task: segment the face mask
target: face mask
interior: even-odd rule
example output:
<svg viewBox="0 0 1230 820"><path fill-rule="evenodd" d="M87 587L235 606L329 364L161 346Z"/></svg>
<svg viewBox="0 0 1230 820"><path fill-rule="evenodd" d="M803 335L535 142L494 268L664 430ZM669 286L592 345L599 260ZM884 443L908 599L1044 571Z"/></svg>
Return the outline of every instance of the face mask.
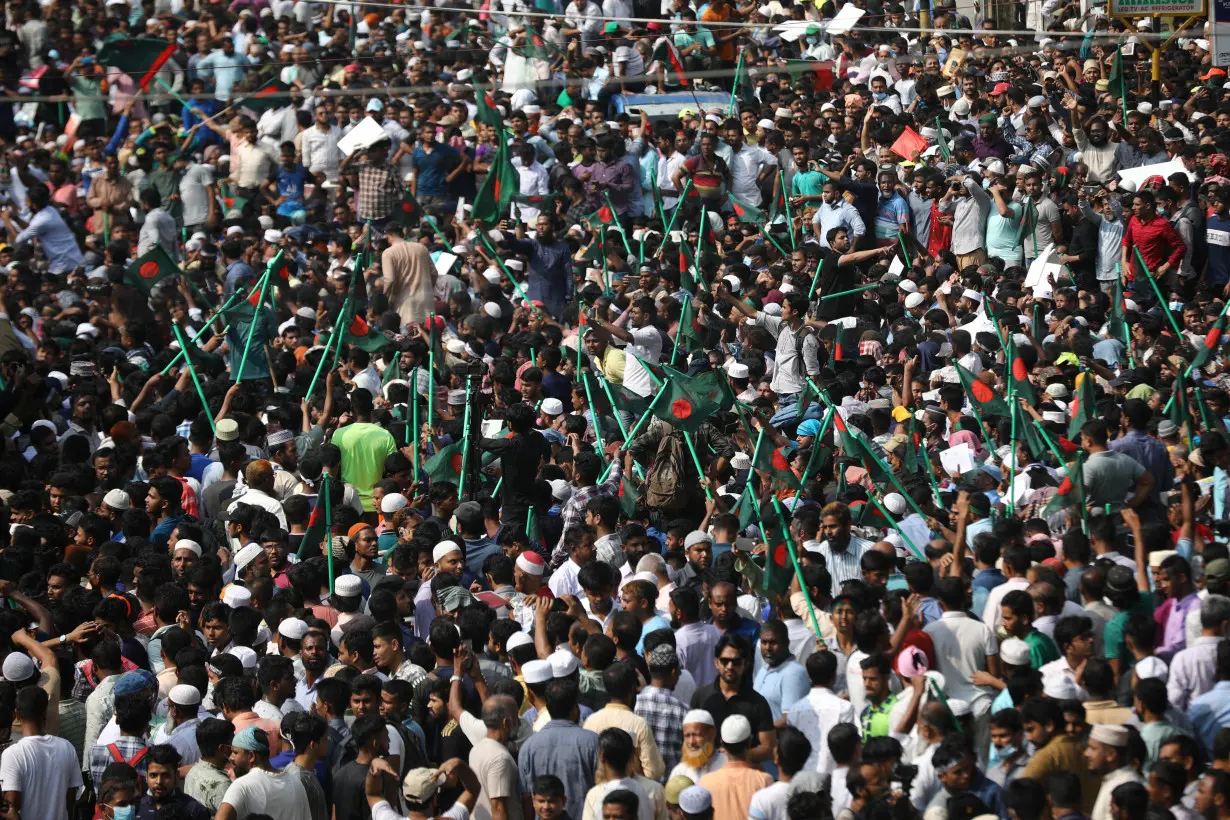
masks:
<svg viewBox="0 0 1230 820"><path fill-rule="evenodd" d="M750 257L744 255L743 260L743 264L746 266L751 267L752 261Z"/></svg>
<svg viewBox="0 0 1230 820"><path fill-rule="evenodd" d="M1011 757L1019 751L1017 747L1013 745L1009 745L1005 746L1001 749L992 745L988 759L988 767L993 766L1001 761Z"/></svg>
<svg viewBox="0 0 1230 820"><path fill-rule="evenodd" d="M114 820L135 820L136 814L136 806L130 805L129 806L115 807L111 810Z"/></svg>
<svg viewBox="0 0 1230 820"><path fill-rule="evenodd" d="M982 188L989 190L991 183L991 179L985 177L982 182Z"/></svg>
<svg viewBox="0 0 1230 820"><path fill-rule="evenodd" d="M884 100L887 96L887 92L873 92L873 98L876 100Z"/></svg>
<svg viewBox="0 0 1230 820"><path fill-rule="evenodd" d="M1168 210L1166 207L1158 206L1156 210L1159 216L1164 216L1167 214Z"/></svg>
<svg viewBox="0 0 1230 820"><path fill-rule="evenodd" d="M1176 302L1172 301L1167 304L1172 312L1177 312L1182 310L1183 306L1183 302Z"/></svg>

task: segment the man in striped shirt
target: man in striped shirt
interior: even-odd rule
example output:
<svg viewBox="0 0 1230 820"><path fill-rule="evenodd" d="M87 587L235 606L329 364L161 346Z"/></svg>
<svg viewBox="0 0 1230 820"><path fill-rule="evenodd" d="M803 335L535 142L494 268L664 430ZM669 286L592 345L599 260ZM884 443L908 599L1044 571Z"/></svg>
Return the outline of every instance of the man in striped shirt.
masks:
<svg viewBox="0 0 1230 820"><path fill-rule="evenodd" d="M847 504L833 501L822 508L820 533L824 538L817 549L823 557L832 579L832 596L839 596L843 582L862 578L860 561L863 554L873 546L871 541L855 537L851 534L852 518Z"/></svg>

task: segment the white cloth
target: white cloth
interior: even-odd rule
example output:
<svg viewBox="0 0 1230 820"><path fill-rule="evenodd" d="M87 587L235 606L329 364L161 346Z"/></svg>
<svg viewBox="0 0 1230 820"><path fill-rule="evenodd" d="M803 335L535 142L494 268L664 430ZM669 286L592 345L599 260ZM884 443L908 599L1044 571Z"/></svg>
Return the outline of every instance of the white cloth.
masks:
<svg viewBox="0 0 1230 820"><path fill-rule="evenodd" d="M839 723L857 723L857 716L854 707L849 701L838 697L829 689L815 686L803 699L785 708L786 724L796 727L806 735L811 744L811 753L803 768L827 775L835 769L836 764L829 749L827 739L829 731Z"/></svg>
<svg viewBox="0 0 1230 820"><path fill-rule="evenodd" d="M296 774L289 772L273 772L262 769L253 769L228 786L221 803L231 805L240 819L256 813L273 813L288 820L301 820L312 817L306 793Z"/></svg>
<svg viewBox="0 0 1230 820"><path fill-rule="evenodd" d="M72 744L66 739L56 736L41 735L21 738L0 757L0 782L4 791L19 791L22 797L21 816L32 818L57 818L67 816L66 795L70 789L78 789L83 785L81 767Z"/></svg>
<svg viewBox="0 0 1230 820"><path fill-rule="evenodd" d="M713 682L716 677L716 666L714 660L714 649L721 637L720 631L713 624L701 623L683 625L675 631L677 653L681 669L690 673L698 686L704 686Z"/></svg>
<svg viewBox="0 0 1230 820"><path fill-rule="evenodd" d="M1186 711L1192 700L1211 689L1216 681L1216 664L1217 648L1220 641L1219 637L1202 635L1184 649L1173 656L1170 663L1167 690L1169 702L1178 709Z"/></svg>
<svg viewBox="0 0 1230 820"><path fill-rule="evenodd" d="M1125 766L1104 776L1092 811L1090 815L1090 820L1113 820L1111 810L1111 796L1115 788L1127 782L1134 782L1147 785L1144 779L1134 768Z"/></svg>
<svg viewBox="0 0 1230 820"><path fill-rule="evenodd" d="M974 671L987 671L987 657L998 656L998 642L993 631L987 625L963 612L944 612L940 618L923 629L932 639L937 660L937 670L946 678L945 694L949 699L958 698L974 705L976 701L986 701L988 705L992 696L989 687L979 687L972 684L971 679Z"/></svg>
<svg viewBox="0 0 1230 820"><path fill-rule="evenodd" d="M766 167L776 168L778 164L776 157L768 151L757 146L750 146L745 144L739 152L732 155L732 160L729 164L731 173L731 192L737 197L755 207L759 207L763 201L758 184L759 176Z"/></svg>
<svg viewBox="0 0 1230 820"><path fill-rule="evenodd" d="M1014 577L1008 579L1003 583L993 588L988 592L982 616L982 620L992 633L997 633L1002 623L1002 613L1001 606L1003 597L1013 590L1024 590L1030 585L1025 577Z"/></svg>

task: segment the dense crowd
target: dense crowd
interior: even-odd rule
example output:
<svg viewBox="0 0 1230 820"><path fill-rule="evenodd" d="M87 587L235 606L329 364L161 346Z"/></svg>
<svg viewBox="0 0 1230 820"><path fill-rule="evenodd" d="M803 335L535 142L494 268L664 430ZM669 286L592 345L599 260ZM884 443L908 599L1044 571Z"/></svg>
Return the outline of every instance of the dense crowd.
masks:
<svg viewBox="0 0 1230 820"><path fill-rule="evenodd" d="M1106 3L924 4L594 0L445 3L10 1L0 47L0 518L0 817L4 820L353 820L1230 820L1230 368L1224 343L1230 297L1230 84L1205 19L1109 17Z"/></svg>

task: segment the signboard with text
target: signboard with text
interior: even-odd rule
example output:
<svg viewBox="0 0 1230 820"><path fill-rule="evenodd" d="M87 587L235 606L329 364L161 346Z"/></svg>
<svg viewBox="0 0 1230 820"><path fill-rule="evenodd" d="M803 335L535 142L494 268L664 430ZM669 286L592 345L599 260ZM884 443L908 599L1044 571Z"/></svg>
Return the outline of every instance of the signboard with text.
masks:
<svg viewBox="0 0 1230 820"><path fill-rule="evenodd" d="M1211 0L1211 15L1210 38L1212 65L1218 67L1225 67L1230 65L1230 0Z"/></svg>
<svg viewBox="0 0 1230 820"><path fill-rule="evenodd" d="M1205 14L1206 5L1204 0L1110 0L1109 15L1114 16L1138 18L1140 17L1201 15Z"/></svg>

